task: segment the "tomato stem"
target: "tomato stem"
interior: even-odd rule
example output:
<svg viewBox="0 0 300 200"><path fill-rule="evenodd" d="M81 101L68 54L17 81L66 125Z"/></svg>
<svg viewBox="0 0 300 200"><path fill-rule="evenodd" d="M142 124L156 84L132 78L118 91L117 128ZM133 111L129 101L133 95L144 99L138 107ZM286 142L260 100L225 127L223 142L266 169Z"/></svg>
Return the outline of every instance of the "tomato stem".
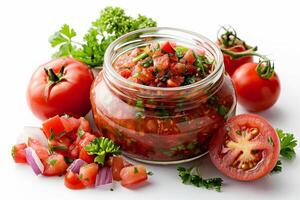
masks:
<svg viewBox="0 0 300 200"><path fill-rule="evenodd" d="M47 74L49 82L52 83L56 83L60 82L63 78L64 68L64 66L62 66L59 72L60 73L55 74L55 73L52 68L44 68L46 74Z"/></svg>
<svg viewBox="0 0 300 200"><path fill-rule="evenodd" d="M259 76L264 79L268 79L272 77L274 73L274 63L270 63L272 62L269 60L263 60L259 62L256 68L256 70Z"/></svg>

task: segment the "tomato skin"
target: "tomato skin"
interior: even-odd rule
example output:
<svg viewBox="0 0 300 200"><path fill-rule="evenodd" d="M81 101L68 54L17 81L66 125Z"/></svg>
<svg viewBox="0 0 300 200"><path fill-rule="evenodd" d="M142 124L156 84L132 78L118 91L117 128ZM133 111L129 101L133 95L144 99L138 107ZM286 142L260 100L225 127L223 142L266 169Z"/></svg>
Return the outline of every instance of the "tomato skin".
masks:
<svg viewBox="0 0 300 200"><path fill-rule="evenodd" d="M65 173L68 166L65 161L64 158L64 156L59 154L52 154L43 162L45 169L43 173L44 176L57 176L61 175Z"/></svg>
<svg viewBox="0 0 300 200"><path fill-rule="evenodd" d="M93 75L88 66L72 58L58 58L40 66L33 74L29 83L27 91L27 101L31 110L36 117L42 120L58 115L69 114L73 116L85 116L89 111L91 107L89 99L89 92L93 79ZM50 87L47 95L48 77L44 69L51 67L56 74L60 71L62 66L66 67L63 74L64 80L63 80Z"/></svg>
<svg viewBox="0 0 300 200"><path fill-rule="evenodd" d="M256 112L264 110L274 105L279 97L280 93L280 82L279 78L275 72L272 77L268 79L264 79L260 77L256 70L258 63L251 62L243 65L238 68L235 72L232 77L233 82L237 93L237 98L239 103L248 110Z"/></svg>
<svg viewBox="0 0 300 200"><path fill-rule="evenodd" d="M24 143L20 143L22 144L17 144L12 147L12 156L15 162L18 163L27 163L25 150L27 147L28 146Z"/></svg>
<svg viewBox="0 0 300 200"><path fill-rule="evenodd" d="M254 61L253 60L253 56L246 56L236 59L234 59L230 56L224 53L223 54L225 69L225 70L231 77L237 68L238 69L241 65L242 65L246 63ZM242 52L246 50L247 49L243 46L241 45L237 45L226 49L234 52ZM215 42L220 46L221 46L219 41Z"/></svg>
<svg viewBox="0 0 300 200"><path fill-rule="evenodd" d="M81 189L85 188L85 186L79 178L78 174L75 173L71 171L67 172L64 178L64 182L65 186L69 188L70 189Z"/></svg>
<svg viewBox="0 0 300 200"><path fill-rule="evenodd" d="M231 118L225 123L224 127L220 128L218 132L213 137L209 146L209 152L212 163L223 173L233 179L244 181L251 181L259 179L268 174L275 166L279 156L280 146L279 138L274 129L267 121L258 115L250 114L243 114ZM246 160L249 162L256 163L248 169L239 168L235 166L235 162L239 158L245 155L245 159L249 159L249 155L253 156L253 151L262 151L258 160ZM245 142L245 140L239 140L243 137L247 137L240 132L239 135L237 131L245 127L256 128L259 132L257 136L253 136L253 138ZM236 146L241 145L241 149L233 148L227 145L233 142ZM243 151L250 150L248 154ZM240 145L238 141L242 141Z"/></svg>
<svg viewBox="0 0 300 200"><path fill-rule="evenodd" d="M120 173L121 181L121 185L128 188L133 188L136 186L140 185L146 181L148 177L147 175L146 168L142 165L137 165L135 166L129 166L122 169Z"/></svg>
<svg viewBox="0 0 300 200"><path fill-rule="evenodd" d="M87 187L93 187L95 184L96 176L98 172L98 164L94 163L89 163L91 164L83 165L80 169L80 171L79 176L84 186L85 185Z"/></svg>
<svg viewBox="0 0 300 200"><path fill-rule="evenodd" d="M78 127L79 129L80 124L80 120L75 118L76 117L67 117L63 116L61 117L60 118L60 119L67 133L74 131L77 131Z"/></svg>
<svg viewBox="0 0 300 200"><path fill-rule="evenodd" d="M45 135L48 139L53 139L58 138L62 135L61 134L65 132L65 127L60 118L58 115L55 116L46 120L42 123L43 131ZM54 137L56 138L52 138L52 133L54 133Z"/></svg>

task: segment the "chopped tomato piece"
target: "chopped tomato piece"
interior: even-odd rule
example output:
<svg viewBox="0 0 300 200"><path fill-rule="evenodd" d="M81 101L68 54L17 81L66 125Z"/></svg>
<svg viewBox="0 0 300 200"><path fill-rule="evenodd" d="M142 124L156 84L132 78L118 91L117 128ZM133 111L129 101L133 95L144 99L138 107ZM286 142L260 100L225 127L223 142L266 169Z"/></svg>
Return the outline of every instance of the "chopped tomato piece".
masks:
<svg viewBox="0 0 300 200"><path fill-rule="evenodd" d="M65 186L69 188L70 189L81 189L85 188L85 186L80 179L78 174L75 173L71 171L70 171L65 175L64 182Z"/></svg>
<svg viewBox="0 0 300 200"><path fill-rule="evenodd" d="M168 87L177 87L181 85L184 81L184 77L180 76L175 76L171 77L171 78L167 80L167 83Z"/></svg>
<svg viewBox="0 0 300 200"><path fill-rule="evenodd" d="M79 129L80 124L80 120L73 117L69 117L64 116L60 117L61 121L62 122L65 129L67 133L74 131L77 131L78 127Z"/></svg>
<svg viewBox="0 0 300 200"><path fill-rule="evenodd" d="M148 177L147 175L146 168L142 165L138 165L136 166L131 166L123 168L120 173L120 176L122 180L121 183L122 186L130 188L140 185L146 181Z"/></svg>
<svg viewBox="0 0 300 200"><path fill-rule="evenodd" d="M36 153L41 160L45 160L49 157L49 153L48 149L44 144L39 141L40 140L34 139L29 137L28 140L28 146L34 149Z"/></svg>
<svg viewBox="0 0 300 200"><path fill-rule="evenodd" d="M52 154L43 162L45 169L43 173L43 175L48 176L56 176L61 175L65 173L68 166L65 161L64 158L64 156L59 154Z"/></svg>
<svg viewBox="0 0 300 200"><path fill-rule="evenodd" d="M98 164L94 163L90 163L90 164L83 165L80 169L79 177L83 184L84 185L88 187L93 187L95 184L96 177L98 172Z"/></svg>
<svg viewBox="0 0 300 200"><path fill-rule="evenodd" d="M185 60L188 64L193 64L196 60L196 58L195 58L193 50L189 49L185 54L183 58L181 59Z"/></svg>
<svg viewBox="0 0 300 200"><path fill-rule="evenodd" d="M113 180L119 181L121 180L120 173L121 171L124 167L124 159L120 156L113 156L115 157L110 157L112 158L111 160L112 172Z"/></svg>
<svg viewBox="0 0 300 200"><path fill-rule="evenodd" d="M65 128L59 116L57 115L51 118L50 118L43 122L43 125L42 123L44 133L48 139L52 139L59 138L63 135L65 134Z"/></svg>
<svg viewBox="0 0 300 200"><path fill-rule="evenodd" d="M79 128L83 130L85 132L91 132L91 128L89 122L90 121L87 121L84 117L80 117L79 119L80 123L80 127Z"/></svg>
<svg viewBox="0 0 300 200"><path fill-rule="evenodd" d="M26 150L27 146L25 143L20 143L22 144L17 144L12 147L12 156L15 162L18 163L24 163L28 162L26 160L25 148Z"/></svg>
<svg viewBox="0 0 300 200"><path fill-rule="evenodd" d="M175 52L171 45L169 41L166 42L161 45L161 49L166 52L169 53L173 53L171 54L175 53Z"/></svg>
<svg viewBox="0 0 300 200"><path fill-rule="evenodd" d="M164 54L163 56L160 56L153 58L154 67L158 69L159 70L164 70L168 68L169 64L169 58L168 54Z"/></svg>
<svg viewBox="0 0 300 200"><path fill-rule="evenodd" d="M88 163L93 163L94 161L95 156L93 155L89 155L87 151L84 150L84 148L82 148L79 153L79 158L83 160Z"/></svg>

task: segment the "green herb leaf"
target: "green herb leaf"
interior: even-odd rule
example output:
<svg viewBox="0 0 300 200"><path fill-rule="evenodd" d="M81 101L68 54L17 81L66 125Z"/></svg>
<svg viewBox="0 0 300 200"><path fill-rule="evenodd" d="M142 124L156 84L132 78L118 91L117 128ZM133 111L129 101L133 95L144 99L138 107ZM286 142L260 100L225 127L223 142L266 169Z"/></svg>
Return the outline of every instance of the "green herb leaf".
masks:
<svg viewBox="0 0 300 200"><path fill-rule="evenodd" d="M177 169L179 173L179 176L184 184L191 184L197 187L204 187L207 189L214 189L219 192L221 191L221 188L223 181L221 178L211 178L205 179L202 177L201 177L199 173L193 173L195 168L190 168L188 169L184 167L179 166Z"/></svg>
<svg viewBox="0 0 300 200"><path fill-rule="evenodd" d="M279 160L278 160L274 168L272 169L271 173L278 173L282 171L282 162Z"/></svg>
<svg viewBox="0 0 300 200"><path fill-rule="evenodd" d="M280 141L280 155L285 158L289 160L290 160L295 157L296 154L294 149L297 145L297 141L294 136L294 135L290 133L286 133L282 130L280 129L276 129L276 131L279 137Z"/></svg>
<svg viewBox="0 0 300 200"><path fill-rule="evenodd" d="M101 137L97 138L96 138L85 147L85 150L91 155L96 155L94 162L104 165L104 160L105 162L106 155L110 154L113 155L117 155L121 153L120 148L120 146L116 145L113 141L107 138Z"/></svg>

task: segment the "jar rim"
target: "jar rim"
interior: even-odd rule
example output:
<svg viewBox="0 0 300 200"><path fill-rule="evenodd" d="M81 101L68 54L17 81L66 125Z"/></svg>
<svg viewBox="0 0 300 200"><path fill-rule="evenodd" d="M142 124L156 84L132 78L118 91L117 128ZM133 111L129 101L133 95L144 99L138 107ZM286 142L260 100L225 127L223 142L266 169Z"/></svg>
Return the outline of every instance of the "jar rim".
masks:
<svg viewBox="0 0 300 200"><path fill-rule="evenodd" d="M105 53L104 58L104 70L108 72L108 73L119 81L131 87L137 88L150 91L175 92L183 91L184 90L207 86L210 82L214 78L224 72L223 55L219 47L212 41L206 37L202 35L195 32L182 29L178 28L168 27L152 27L150 28L139 29L128 33L121 36L112 42L108 47ZM141 33L164 31L164 30L171 31L176 31L180 33L188 34L196 37L210 46L216 55L214 58L216 62L214 70L206 77L203 79L194 83L188 85L175 87L159 87L149 86L133 82L123 77L114 69L112 65L110 52L114 51L118 46L121 41L133 35Z"/></svg>

